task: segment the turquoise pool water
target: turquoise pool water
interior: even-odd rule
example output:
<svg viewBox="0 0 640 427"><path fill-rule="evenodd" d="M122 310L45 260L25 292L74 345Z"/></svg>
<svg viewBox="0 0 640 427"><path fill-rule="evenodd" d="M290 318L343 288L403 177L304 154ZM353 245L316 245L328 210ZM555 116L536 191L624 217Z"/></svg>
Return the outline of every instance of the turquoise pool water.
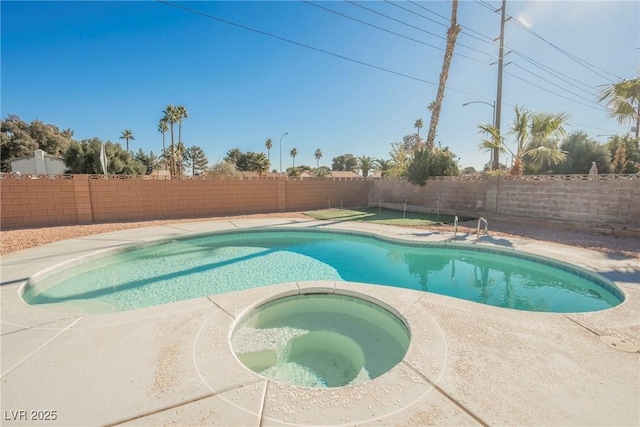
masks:
<svg viewBox="0 0 640 427"><path fill-rule="evenodd" d="M72 305L81 311L92 313L123 311L171 302L292 281L329 280L361 282L427 291L495 306L523 310L549 312L583 312L600 310L616 306L624 297L615 286L596 275L545 259L534 259L527 255L453 245L433 247L428 245L416 246L361 235L313 231L274 230L270 231L248 231L198 236L137 248L90 261L38 280L30 280L22 296L27 303L37 305Z"/></svg>

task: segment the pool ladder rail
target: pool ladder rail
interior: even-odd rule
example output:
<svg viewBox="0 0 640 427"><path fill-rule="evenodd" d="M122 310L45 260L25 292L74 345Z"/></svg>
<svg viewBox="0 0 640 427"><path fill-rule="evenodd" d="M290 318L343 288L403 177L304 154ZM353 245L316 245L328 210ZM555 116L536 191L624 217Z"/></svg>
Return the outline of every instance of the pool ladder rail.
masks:
<svg viewBox="0 0 640 427"><path fill-rule="evenodd" d="M476 243L480 238L481 224L484 224L484 228L483 235L487 235L488 233L488 222L485 218L481 217L480 217L478 221L476 237Z"/></svg>
<svg viewBox="0 0 640 427"><path fill-rule="evenodd" d="M478 220L476 236L476 243L480 239L481 231L481 225L485 225L484 226L482 234L487 236L488 232L488 221L484 217L480 217ZM445 239L451 241L457 239L458 225L459 220L458 216L454 216L454 223L453 236L449 239Z"/></svg>

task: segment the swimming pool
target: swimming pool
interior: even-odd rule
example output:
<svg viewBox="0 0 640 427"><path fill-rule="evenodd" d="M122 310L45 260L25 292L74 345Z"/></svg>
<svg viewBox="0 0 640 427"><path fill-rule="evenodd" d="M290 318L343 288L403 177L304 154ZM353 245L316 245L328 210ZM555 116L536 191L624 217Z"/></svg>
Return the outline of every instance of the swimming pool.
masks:
<svg viewBox="0 0 640 427"><path fill-rule="evenodd" d="M88 313L115 312L286 282L324 280L360 282L427 291L490 305L521 310L549 312L586 312L610 308L624 301L624 295L611 283L597 275L570 265L518 252L458 244L438 245L422 243L411 243L354 233L288 229L268 230L267 229L199 235L129 248L30 279L23 291L23 298L28 304L55 307L70 305L76 310Z"/></svg>

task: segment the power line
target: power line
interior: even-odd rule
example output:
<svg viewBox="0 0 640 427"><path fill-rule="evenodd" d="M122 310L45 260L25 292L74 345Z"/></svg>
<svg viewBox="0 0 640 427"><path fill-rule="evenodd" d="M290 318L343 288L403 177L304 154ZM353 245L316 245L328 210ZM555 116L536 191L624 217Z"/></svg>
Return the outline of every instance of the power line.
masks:
<svg viewBox="0 0 640 427"><path fill-rule="evenodd" d="M338 58L392 74L437 87L438 83L431 82L418 77L413 76L368 63L308 45L261 30L256 29L248 26L220 18L210 14L181 5L162 0L155 0L158 2L166 5L172 7L210 19L246 30L292 44L297 46L306 48L314 51L319 52ZM479 95L447 86L448 90L471 96L481 98Z"/></svg>
<svg viewBox="0 0 640 427"><path fill-rule="evenodd" d="M610 79L597 71L596 70L602 71L619 80L622 80L622 78L604 69L590 63L576 56L546 39L532 30L528 28L517 20L513 20L514 24L518 26L554 48L585 68L601 77L606 79L611 82L614 82Z"/></svg>
<svg viewBox="0 0 640 427"><path fill-rule="evenodd" d="M417 30L433 36L446 41L446 37L438 34L433 33L403 21L390 16L367 7L357 3L350 0L344 0L350 4L359 7L377 15L382 16L388 19L401 24ZM463 47L483 54L491 57L495 56L488 53L467 45L461 43L457 43L457 46ZM388 2L387 3L405 10L414 13L416 13L409 10L394 3ZM469 59L471 58L458 53L457 55Z"/></svg>
<svg viewBox="0 0 640 427"><path fill-rule="evenodd" d="M554 95L570 101L590 108L599 110L600 111L604 111L600 108L596 107L592 105L585 104L581 102L556 93L549 90L543 87L529 81L521 77L507 71L503 71L506 73L504 74L509 74L511 76L531 85Z"/></svg>
<svg viewBox="0 0 640 427"><path fill-rule="evenodd" d="M412 41L419 43L438 50L444 51L444 49L438 46L432 45L422 41L403 35L398 33L358 19L344 14L317 4L310 1L305 0L301 0L302 2L329 12L363 24L377 29Z"/></svg>
<svg viewBox="0 0 640 427"><path fill-rule="evenodd" d="M331 9L325 7L307 0L301 0L305 3L316 7L320 9L343 17L357 22L397 36L441 51L445 50L444 48L430 44L414 38L401 34L397 32L386 29L379 26L353 17ZM458 53L454 54L459 57L478 62L485 65L489 65L489 64L478 59L465 55ZM478 51L487 55L487 53ZM412 25L404 23L406 25Z"/></svg>
<svg viewBox="0 0 640 427"><path fill-rule="evenodd" d="M586 101L591 102L598 105L599 104L591 99L584 97L565 88L527 69L517 64L512 62L511 64L516 67L517 67L526 72L546 82L577 97Z"/></svg>

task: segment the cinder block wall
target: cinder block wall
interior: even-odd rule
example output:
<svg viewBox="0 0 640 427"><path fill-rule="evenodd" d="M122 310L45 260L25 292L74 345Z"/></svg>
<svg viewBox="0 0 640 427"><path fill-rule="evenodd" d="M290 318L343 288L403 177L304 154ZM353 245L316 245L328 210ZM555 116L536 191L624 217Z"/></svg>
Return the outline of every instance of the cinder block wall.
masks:
<svg viewBox="0 0 640 427"><path fill-rule="evenodd" d="M0 228L4 229L113 222L212 217L226 215L281 212L323 208L328 205L327 196L331 197L332 206L339 206L341 200L344 207L367 207L368 195L368 181L361 180L203 180L90 179L89 175L74 175L72 179L4 179L0 180L1 200Z"/></svg>
<svg viewBox="0 0 640 427"><path fill-rule="evenodd" d="M634 226L640 226L640 180L582 180L576 181L560 180L556 181L544 180L519 181L503 180L498 181L498 190L499 195L495 212L504 215L540 219L545 219L586 224L604 224Z"/></svg>
<svg viewBox="0 0 640 427"><path fill-rule="evenodd" d="M437 206L443 212L454 214L466 214L485 215L494 214L538 220L547 220L571 223L575 225L617 225L636 228L640 226L640 180L636 179L562 180L540 179L518 180L506 179L502 177L485 177L480 180L430 180L422 187L408 183L406 180L373 180L369 203L372 207L380 203L384 206L397 206L407 201L407 205L429 212L435 212Z"/></svg>
<svg viewBox="0 0 640 427"><path fill-rule="evenodd" d="M399 208L404 204L429 212L477 215L495 214L538 220L549 220L580 225L609 225L640 228L640 179L608 180L555 180L545 179L513 180L500 177L487 177L477 180L431 180L423 187L410 184L404 180L189 180L91 179L86 175L74 175L72 179L0 179L1 212L0 225L2 229L128 221L209 217L225 215L295 211L327 208L330 202L332 208L382 205Z"/></svg>
<svg viewBox="0 0 640 427"><path fill-rule="evenodd" d="M327 208L330 206L333 208L340 208L341 204L344 208L351 207L364 207L368 206L369 181L363 180L286 180L286 211L295 211Z"/></svg>
<svg viewBox="0 0 640 427"><path fill-rule="evenodd" d="M42 180L20 179L2 179L0 183L1 197L0 201L1 209L0 224L2 228L20 228L76 224L78 223L78 215L76 203L74 180L68 179Z"/></svg>
<svg viewBox="0 0 640 427"><path fill-rule="evenodd" d="M277 182L264 180L89 180L94 223L142 220L191 218L239 214L278 212Z"/></svg>
<svg viewBox="0 0 640 427"><path fill-rule="evenodd" d="M376 206L380 203L384 206L404 204L406 200L407 206L421 207L423 211L434 212L439 208L441 212L480 214L486 210L486 202L487 182L483 180L445 180L439 181L431 180L424 186L414 185L405 180L374 180L369 202L371 206Z"/></svg>

